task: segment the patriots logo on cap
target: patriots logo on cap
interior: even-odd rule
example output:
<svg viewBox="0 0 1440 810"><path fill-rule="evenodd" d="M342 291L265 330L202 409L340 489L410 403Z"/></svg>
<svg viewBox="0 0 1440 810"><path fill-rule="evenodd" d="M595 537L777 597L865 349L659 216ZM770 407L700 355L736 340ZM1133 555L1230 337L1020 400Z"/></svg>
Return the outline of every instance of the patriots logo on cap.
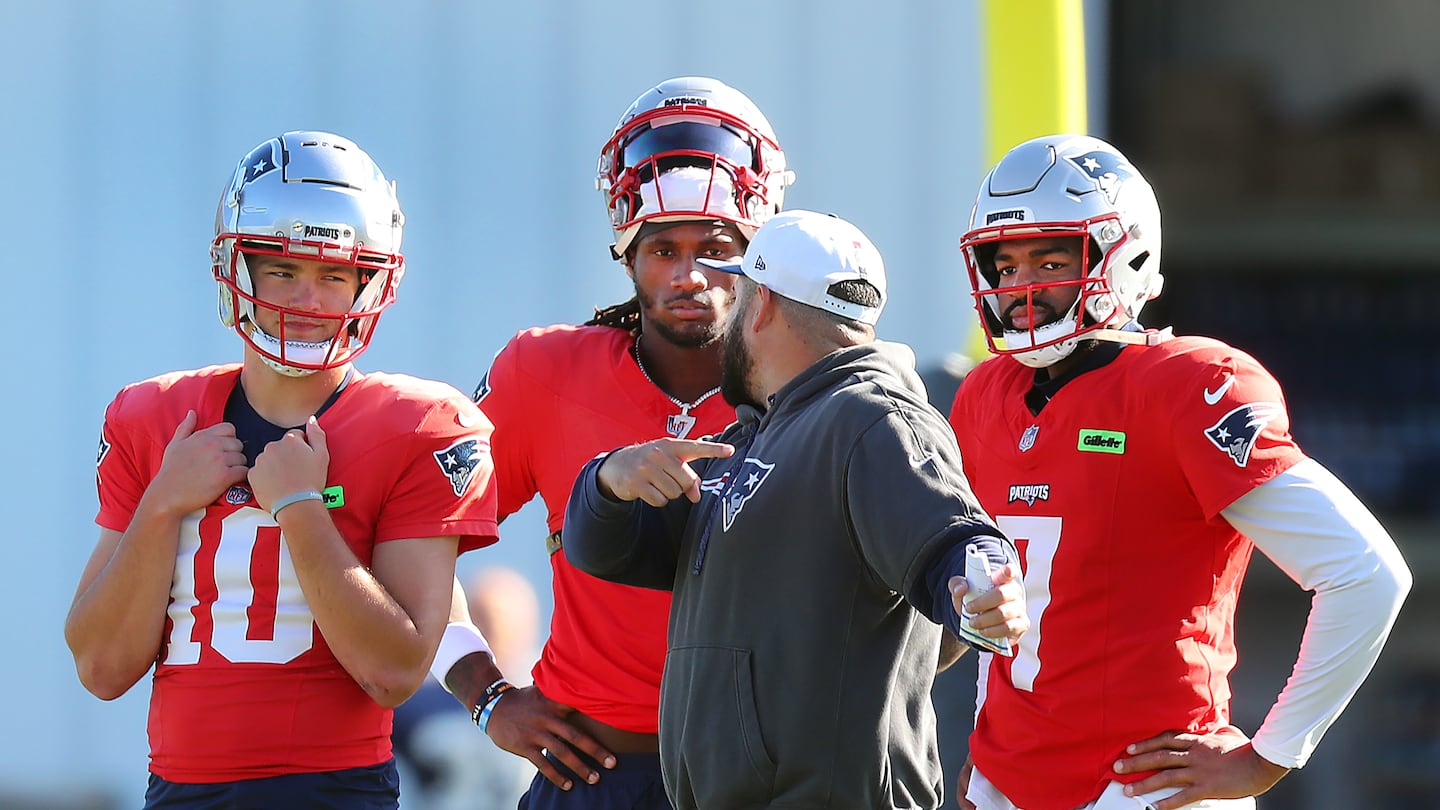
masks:
<svg viewBox="0 0 1440 810"><path fill-rule="evenodd" d="M739 467L727 472L718 479L702 482L702 490L722 496L722 528L727 531L750 498L757 492L775 466L773 463L766 463L752 457L746 457ZM727 485L733 480L734 486Z"/></svg>
<svg viewBox="0 0 1440 810"><path fill-rule="evenodd" d="M1217 423L1206 430L1205 435L1217 448L1227 453L1239 468L1246 466L1257 439L1267 424L1283 413L1283 409L1278 403L1258 402L1240 406L1228 412Z"/></svg>
<svg viewBox="0 0 1440 810"><path fill-rule="evenodd" d="M1117 197L1123 181L1136 175L1135 169L1118 154L1102 151L1095 151L1069 158L1069 160L1095 181L1097 185L1105 194L1110 203L1114 203Z"/></svg>
<svg viewBox="0 0 1440 810"><path fill-rule="evenodd" d="M439 467L449 480L457 498L464 493L478 468L481 460L478 440L473 438L459 440L445 449L432 453Z"/></svg>

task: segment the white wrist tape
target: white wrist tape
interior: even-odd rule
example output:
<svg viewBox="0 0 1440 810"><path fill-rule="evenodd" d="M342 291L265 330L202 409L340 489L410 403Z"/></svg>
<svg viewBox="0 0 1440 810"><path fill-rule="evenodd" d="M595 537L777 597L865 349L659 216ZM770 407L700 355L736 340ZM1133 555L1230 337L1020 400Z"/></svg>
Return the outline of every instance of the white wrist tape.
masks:
<svg viewBox="0 0 1440 810"><path fill-rule="evenodd" d="M493 657L493 653L486 640L476 626L469 622L450 622L446 626L435 657L430 668L430 673L449 692L450 688L446 681L447 674L457 661L473 652L483 652Z"/></svg>

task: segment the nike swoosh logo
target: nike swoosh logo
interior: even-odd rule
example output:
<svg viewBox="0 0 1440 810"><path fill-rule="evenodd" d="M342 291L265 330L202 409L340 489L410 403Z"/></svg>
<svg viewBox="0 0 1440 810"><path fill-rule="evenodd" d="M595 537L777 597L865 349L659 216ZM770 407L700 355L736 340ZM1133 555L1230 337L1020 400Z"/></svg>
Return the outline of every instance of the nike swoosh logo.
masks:
<svg viewBox="0 0 1440 810"><path fill-rule="evenodd" d="M907 458L907 460L912 467L918 469L933 461L933 454L931 455L927 455L920 459Z"/></svg>
<svg viewBox="0 0 1440 810"><path fill-rule="evenodd" d="M1207 405L1214 405L1218 403L1223 396L1229 389L1234 384L1235 378L1233 374L1227 374L1224 382L1213 392L1208 389L1203 390L1203 398Z"/></svg>

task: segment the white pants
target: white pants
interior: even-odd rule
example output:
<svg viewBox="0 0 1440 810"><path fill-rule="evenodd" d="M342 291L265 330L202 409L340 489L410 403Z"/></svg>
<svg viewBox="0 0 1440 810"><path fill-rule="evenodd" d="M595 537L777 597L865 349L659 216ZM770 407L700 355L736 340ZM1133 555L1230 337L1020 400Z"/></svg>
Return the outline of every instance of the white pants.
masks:
<svg viewBox="0 0 1440 810"><path fill-rule="evenodd" d="M1075 810L1153 810L1153 802L1179 792L1181 788L1167 788L1134 797L1125 796L1123 792L1124 784L1112 781L1098 799ZM973 768L966 798L980 810L1021 810L1001 793L978 769ZM1242 799L1209 799L1185 805L1183 810L1253 810L1256 806L1255 799L1251 797Z"/></svg>

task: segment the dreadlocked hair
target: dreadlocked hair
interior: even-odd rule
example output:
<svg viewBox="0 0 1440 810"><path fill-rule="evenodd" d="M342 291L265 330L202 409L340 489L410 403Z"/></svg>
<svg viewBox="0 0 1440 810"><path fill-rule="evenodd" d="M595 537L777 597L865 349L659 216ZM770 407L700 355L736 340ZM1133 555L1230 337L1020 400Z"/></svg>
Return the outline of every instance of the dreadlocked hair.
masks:
<svg viewBox="0 0 1440 810"><path fill-rule="evenodd" d="M588 326L607 326L623 329L638 334L641 330L640 305L637 295L624 302L603 308L596 308L594 316L582 325Z"/></svg>

